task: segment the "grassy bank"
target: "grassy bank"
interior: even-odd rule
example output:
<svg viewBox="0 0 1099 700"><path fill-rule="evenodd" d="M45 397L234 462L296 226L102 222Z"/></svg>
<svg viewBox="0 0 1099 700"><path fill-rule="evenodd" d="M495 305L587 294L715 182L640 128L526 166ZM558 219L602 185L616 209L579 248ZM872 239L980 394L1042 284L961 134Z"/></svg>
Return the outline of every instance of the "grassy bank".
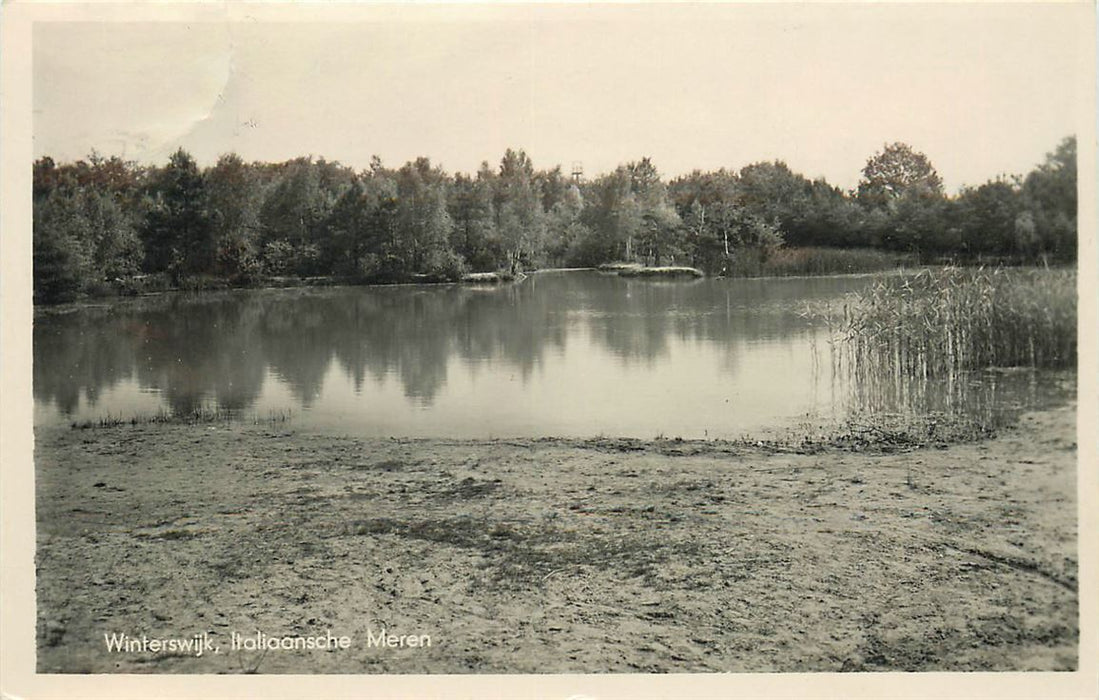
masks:
<svg viewBox="0 0 1099 700"><path fill-rule="evenodd" d="M74 298L50 302L36 302L36 306L45 308L90 302L176 292L215 292L236 289L274 289L308 287L353 286L412 284L443 284L460 282L481 283L496 283L512 281L517 277L507 271L465 274L414 274L359 276L333 275L315 275L311 276L281 275L231 279L212 275L190 276L175 280L163 273L132 276L109 283L97 284Z"/></svg>
<svg viewBox="0 0 1099 700"><path fill-rule="evenodd" d="M712 274L728 277L820 276L880 272L916 264L915 256L873 249L827 248L823 247L797 247L765 250L750 248L736 249L721 269L711 270ZM617 273L622 276L687 276L702 277L704 273L696 268L678 266L650 267L634 262L611 262L597 266L600 271Z"/></svg>
<svg viewBox="0 0 1099 700"><path fill-rule="evenodd" d="M695 278L700 278L705 275L702 271L692 267L676 266L662 266L660 267L625 267L618 270L617 274L622 277L630 277L660 279Z"/></svg>
<svg viewBox="0 0 1099 700"><path fill-rule="evenodd" d="M699 278L706 276L703 271L693 267L683 266L647 266L640 263L630 262L612 262L599 265L597 269L602 272L613 273L621 277L636 278L668 279Z"/></svg>

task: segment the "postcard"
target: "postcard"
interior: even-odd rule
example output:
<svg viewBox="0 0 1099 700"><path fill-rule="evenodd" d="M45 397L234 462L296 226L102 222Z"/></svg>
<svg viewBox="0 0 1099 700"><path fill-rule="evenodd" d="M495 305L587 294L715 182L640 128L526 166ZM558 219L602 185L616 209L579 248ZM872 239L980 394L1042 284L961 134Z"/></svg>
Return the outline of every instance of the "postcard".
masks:
<svg viewBox="0 0 1099 700"><path fill-rule="evenodd" d="M694 697L927 697L1096 697L1096 488L1095 5L1086 3L83 4L10 2L3 7L3 592L4 695L14 697Z"/></svg>

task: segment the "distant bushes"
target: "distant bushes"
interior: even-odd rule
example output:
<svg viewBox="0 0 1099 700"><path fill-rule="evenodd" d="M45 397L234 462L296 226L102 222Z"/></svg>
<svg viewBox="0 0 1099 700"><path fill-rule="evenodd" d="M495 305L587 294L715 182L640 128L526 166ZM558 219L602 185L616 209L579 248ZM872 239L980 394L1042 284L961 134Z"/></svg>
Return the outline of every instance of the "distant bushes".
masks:
<svg viewBox="0 0 1099 700"><path fill-rule="evenodd" d="M800 248L781 248L767 252L759 250L745 250L736 255L725 271L726 276L741 277L786 276L805 276L878 272L916 263L915 256L881 250L813 247Z"/></svg>

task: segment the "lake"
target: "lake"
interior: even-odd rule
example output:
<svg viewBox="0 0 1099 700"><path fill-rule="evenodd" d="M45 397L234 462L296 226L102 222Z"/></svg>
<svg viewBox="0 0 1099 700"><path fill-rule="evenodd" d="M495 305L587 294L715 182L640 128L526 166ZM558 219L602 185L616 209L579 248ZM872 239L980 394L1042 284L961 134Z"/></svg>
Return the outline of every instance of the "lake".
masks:
<svg viewBox="0 0 1099 700"><path fill-rule="evenodd" d="M593 271L541 272L513 285L483 288L458 285L308 288L163 295L37 315L34 327L34 389L36 426L187 411L203 407L236 411L246 418L290 415L293 427L333 434L424 437L595 436L722 438L770 435L801 426L831 424L861 409L857 392L832 371L826 332L805 318L806 305L833 302L871 282L862 276L774 279L632 280ZM1029 373L988 374L965 379L974 390L973 408L1023 407L1043 399L1042 382ZM925 400L966 411L931 391Z"/></svg>

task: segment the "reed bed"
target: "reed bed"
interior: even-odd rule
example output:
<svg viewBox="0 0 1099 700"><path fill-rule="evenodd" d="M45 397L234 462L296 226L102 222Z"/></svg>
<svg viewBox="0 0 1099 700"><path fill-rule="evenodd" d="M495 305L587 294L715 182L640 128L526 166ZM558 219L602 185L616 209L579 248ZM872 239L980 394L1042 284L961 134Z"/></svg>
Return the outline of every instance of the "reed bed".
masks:
<svg viewBox="0 0 1099 700"><path fill-rule="evenodd" d="M848 298L838 330L841 341L851 350L849 360L875 370L892 369L913 377L942 378L965 371L992 368L1064 369L1075 365L1077 358L1076 271L1005 268L941 268L908 275L884 277L860 294Z"/></svg>
<svg viewBox="0 0 1099 700"><path fill-rule="evenodd" d="M1039 371L1073 369L1077 360L1076 274L1074 270L952 267L926 270L911 274L884 276L860 293L848 296L841 305L812 313L829 325L833 379L847 385L850 412L861 419L902 424L925 423L932 432L963 419L980 431L1004 423L1017 406L1036 401L1043 391Z"/></svg>
<svg viewBox="0 0 1099 700"><path fill-rule="evenodd" d="M911 266L915 260L911 255L873 249L813 247L784 247L765 253L761 250L744 250L739 252L727 267L725 274L731 277L792 276L818 276L840 274L873 273Z"/></svg>

